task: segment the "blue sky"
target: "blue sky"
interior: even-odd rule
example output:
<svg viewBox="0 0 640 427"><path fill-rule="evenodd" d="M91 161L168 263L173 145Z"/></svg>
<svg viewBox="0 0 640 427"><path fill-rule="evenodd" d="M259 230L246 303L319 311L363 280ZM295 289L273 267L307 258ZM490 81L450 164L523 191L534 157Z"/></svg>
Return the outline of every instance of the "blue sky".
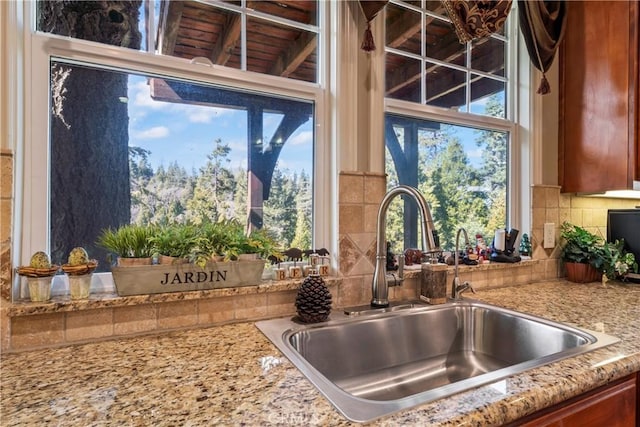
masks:
<svg viewBox="0 0 640 427"><path fill-rule="evenodd" d="M240 110L156 101L151 98L149 86L145 77L130 75L128 91L129 122L129 145L144 148L151 152L149 159L154 170L161 165L167 166L175 160L189 172L206 164L206 156L215 148L215 141L219 138L231 147L230 160L230 168L247 167L247 116L245 110ZM310 120L297 129L285 143L279 158L278 167L293 172L299 172L304 169L307 174L312 174L313 148L313 124ZM281 120L281 115L271 114L264 117L264 140L269 141Z"/></svg>
<svg viewBox="0 0 640 427"><path fill-rule="evenodd" d="M160 165L167 166L175 160L189 172L197 170L207 162L206 156L214 149L216 139L220 138L222 142L229 145L231 149L229 166L247 168L247 118L246 111L240 110L156 101L151 98L149 86L145 77L129 75L128 100L130 121L129 126L129 145L144 148L151 152L149 159L155 171ZM309 120L294 132L284 146L279 159L278 168L300 173L303 169L307 174L312 174L313 156L313 122ZM478 135L477 130L460 126L453 126L450 132L461 140L472 166L477 167L481 165L482 150L475 142ZM269 141L283 116L276 114L271 114L264 117L264 141ZM487 99L475 101L471 108L474 113L482 113Z"/></svg>

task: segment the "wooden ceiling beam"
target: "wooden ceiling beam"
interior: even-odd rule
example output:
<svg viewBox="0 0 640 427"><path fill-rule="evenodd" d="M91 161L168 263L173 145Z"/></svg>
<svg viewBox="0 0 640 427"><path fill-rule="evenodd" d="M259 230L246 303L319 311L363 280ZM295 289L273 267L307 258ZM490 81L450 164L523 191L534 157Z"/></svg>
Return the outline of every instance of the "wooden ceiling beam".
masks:
<svg viewBox="0 0 640 427"><path fill-rule="evenodd" d="M158 39L160 44L159 51L164 55L172 56L174 52L184 6L184 2L180 1L163 1L161 4L161 17L158 29L160 36Z"/></svg>
<svg viewBox="0 0 640 427"><path fill-rule="evenodd" d="M211 60L214 64L221 65L225 65L230 58L236 46L240 40L241 26L241 19L239 14L233 13L228 17L225 25L218 37L215 45L212 51Z"/></svg>
<svg viewBox="0 0 640 427"><path fill-rule="evenodd" d="M308 32L303 32L291 45L291 47L283 52L277 59L268 74L287 77L297 70L297 69L317 47L317 38L316 34Z"/></svg>
<svg viewBox="0 0 640 427"><path fill-rule="evenodd" d="M422 71L416 62L414 65L407 67L398 67L393 74L387 76L387 89L386 94L390 95L412 84L420 78ZM453 32L449 37L445 38L439 43L441 46L439 53L445 57L438 60L451 63L460 57L466 55L466 50L460 48L460 43ZM439 65L431 65L424 71L428 74L442 66ZM477 40L475 47L476 48L480 45L485 43L488 39ZM486 58L490 61L495 59L492 55ZM497 69L493 63L490 68Z"/></svg>
<svg viewBox="0 0 640 427"><path fill-rule="evenodd" d="M420 15L407 9L391 22L387 22L387 34L386 38L388 47L397 48L403 44L415 34L420 32L422 25Z"/></svg>
<svg viewBox="0 0 640 427"><path fill-rule="evenodd" d="M407 9L396 17L395 19L386 23L387 31L386 30L387 47L398 48L414 35L420 31L422 27L422 23L420 18L420 14ZM425 23L425 27L436 19L431 16L426 16ZM440 7L432 11L435 13L444 14L444 7Z"/></svg>

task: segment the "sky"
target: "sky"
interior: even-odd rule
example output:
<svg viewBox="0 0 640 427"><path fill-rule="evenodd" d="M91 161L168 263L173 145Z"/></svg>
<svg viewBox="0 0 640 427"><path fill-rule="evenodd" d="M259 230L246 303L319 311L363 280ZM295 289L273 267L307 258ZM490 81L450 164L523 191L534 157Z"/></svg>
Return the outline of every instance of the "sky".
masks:
<svg viewBox="0 0 640 427"><path fill-rule="evenodd" d="M207 162L206 156L215 148L215 140L220 139L231 148L229 167L247 167L247 111L214 107L156 101L151 98L147 78L130 74L128 87L129 129L129 145L143 148L150 151L149 161L155 171L160 165L167 166L175 161L189 172L197 170ZM277 166L295 173L304 170L308 174L312 174L313 156L313 122L309 120L298 128L284 144ZM282 119L281 114L264 114L264 141L269 141Z"/></svg>

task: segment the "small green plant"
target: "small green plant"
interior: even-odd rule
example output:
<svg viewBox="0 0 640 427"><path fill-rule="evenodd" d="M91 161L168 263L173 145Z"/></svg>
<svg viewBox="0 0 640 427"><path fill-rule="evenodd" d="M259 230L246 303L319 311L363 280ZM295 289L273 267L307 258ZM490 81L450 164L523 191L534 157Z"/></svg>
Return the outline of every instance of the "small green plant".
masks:
<svg viewBox="0 0 640 427"><path fill-rule="evenodd" d="M561 226L561 236L565 241L564 247L562 248L561 257L564 261L587 264L593 264L593 260L597 255L597 247L602 245L602 239L594 234L579 226L564 222Z"/></svg>
<svg viewBox="0 0 640 427"><path fill-rule="evenodd" d="M150 238L154 251L161 255L179 258L187 258L192 252L197 240L196 229L191 225L182 225L174 224L161 226L156 228L154 233Z"/></svg>
<svg viewBox="0 0 640 427"><path fill-rule="evenodd" d="M192 252L191 259L194 263L204 268L207 262L214 256L223 256L225 261L236 260L240 254L257 254L265 259L271 256L281 257L280 253L276 248L276 242L267 231L263 229L254 231L247 236L244 226L238 220L225 220L214 223L206 223L200 227L194 248Z"/></svg>
<svg viewBox="0 0 640 427"><path fill-rule="evenodd" d="M630 253L624 251L624 240L617 240L614 242L607 242L598 248L598 255L594 260L594 267L605 274L608 279L614 279L631 271L637 273L638 267L634 254Z"/></svg>
<svg viewBox="0 0 640 427"><path fill-rule="evenodd" d="M109 228L102 231L97 240L97 244L123 258L142 258L151 257L154 252L154 247L151 242L151 238L155 232L155 227L151 226L140 226L131 224L122 226L115 230Z"/></svg>
<svg viewBox="0 0 640 427"><path fill-rule="evenodd" d="M194 245L190 255L190 260L204 269L206 263L210 261L212 257L221 256L225 257L228 250L228 240L224 222L215 223L209 222L200 226L195 237Z"/></svg>

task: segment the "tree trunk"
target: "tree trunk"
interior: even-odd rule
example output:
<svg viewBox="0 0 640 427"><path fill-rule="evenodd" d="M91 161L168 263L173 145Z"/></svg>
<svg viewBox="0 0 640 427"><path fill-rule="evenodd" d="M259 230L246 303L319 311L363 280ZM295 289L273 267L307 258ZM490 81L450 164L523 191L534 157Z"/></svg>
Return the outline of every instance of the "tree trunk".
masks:
<svg viewBox="0 0 640 427"><path fill-rule="evenodd" d="M53 62L51 70L51 180L50 184L51 246L52 261L64 263L69 252L74 246L84 246L91 256L98 259L102 271L109 270L104 251L95 247L95 241L101 230L108 227L114 228L130 222L130 188L128 142L127 74ZM140 47L141 36L138 27L140 1L45 1L39 3L39 29L57 34L136 49Z"/></svg>

